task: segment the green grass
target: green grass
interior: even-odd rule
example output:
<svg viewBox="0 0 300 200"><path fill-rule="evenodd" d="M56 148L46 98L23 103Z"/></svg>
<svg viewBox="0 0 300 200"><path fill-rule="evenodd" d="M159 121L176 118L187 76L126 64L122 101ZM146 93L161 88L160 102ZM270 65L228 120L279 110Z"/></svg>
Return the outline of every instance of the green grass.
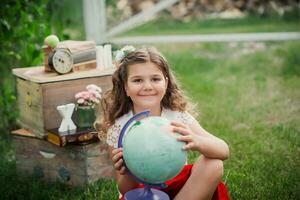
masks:
<svg viewBox="0 0 300 200"><path fill-rule="evenodd" d="M300 19L299 12L295 11L285 15L281 17L275 16L267 16L263 17L255 16L249 16L239 19L205 19L197 20L195 19L188 22L183 22L172 20L170 20L168 16L164 15L159 15L156 19L123 34L121 36L147 35L158 35L181 34L201 34L234 33L261 32L289 32L300 31Z"/></svg>
<svg viewBox="0 0 300 200"><path fill-rule="evenodd" d="M231 158L225 162L225 169L224 180L233 199L297 199L300 194L300 156L300 134L300 76L299 72L300 66L298 50L300 42L288 42L286 43L259 43L260 45L254 43L224 44L210 44L194 45L192 51L189 46L179 48L178 52L169 51L169 46L165 51L185 89L197 104L201 112L199 120L206 129L222 138L229 144L231 152Z"/></svg>
<svg viewBox="0 0 300 200"><path fill-rule="evenodd" d="M199 115L198 120L208 131L223 139L229 144L231 156L225 163L225 167L223 180L226 184L232 199L297 199L300 195L300 93L300 64L299 57L300 41L290 42L244 43L209 43L180 45L170 44L157 46L167 57L184 89L193 102L198 103ZM35 178L16 175L13 147L10 138L1 138L0 143L1 156L0 167L1 199L116 199L117 195L115 182L101 180L90 186L79 188L70 188L61 184L47 184ZM198 153L189 153L189 162L196 159Z"/></svg>

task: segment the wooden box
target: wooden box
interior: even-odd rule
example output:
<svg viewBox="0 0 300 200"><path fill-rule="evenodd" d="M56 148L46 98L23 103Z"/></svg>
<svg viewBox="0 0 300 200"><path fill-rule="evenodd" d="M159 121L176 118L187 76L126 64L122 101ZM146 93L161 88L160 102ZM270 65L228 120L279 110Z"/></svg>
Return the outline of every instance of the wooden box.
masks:
<svg viewBox="0 0 300 200"><path fill-rule="evenodd" d="M59 75L53 72L45 72L43 67L18 68L13 70L13 74L17 77L17 92L18 96L19 118L22 128L29 129L36 137L43 138L47 135L46 130L57 128L59 127L62 119L55 107L59 105L70 103L75 103L75 99L74 95L78 92L84 90L88 84L94 84L100 86L104 92L105 91L112 86L111 80L111 76L115 69L116 68L97 69L86 71L70 73L63 75Z"/></svg>
<svg viewBox="0 0 300 200"><path fill-rule="evenodd" d="M33 137L26 137L18 135L16 130L13 136L15 146L16 162L16 168L18 173L29 175L33 175L49 182L59 181L65 184L73 186L82 186L98 180L101 178L112 178L113 170L110 160L108 157L107 148L106 144L100 142L83 145L68 145L64 147L59 147L44 140Z"/></svg>

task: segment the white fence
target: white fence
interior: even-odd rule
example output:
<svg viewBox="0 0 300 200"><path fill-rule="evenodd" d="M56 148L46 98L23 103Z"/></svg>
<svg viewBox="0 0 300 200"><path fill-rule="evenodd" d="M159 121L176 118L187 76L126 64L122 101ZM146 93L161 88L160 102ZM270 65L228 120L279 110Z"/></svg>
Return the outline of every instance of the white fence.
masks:
<svg viewBox="0 0 300 200"><path fill-rule="evenodd" d="M107 30L106 19L106 10L105 12L106 7L105 0L83 0L84 24L85 22L86 40L94 40L98 43L102 43L107 42L113 37L121 33L131 29L147 22L156 14L160 11L166 8L171 6L180 0L163 0L159 2L154 6L133 16L132 17L109 30Z"/></svg>

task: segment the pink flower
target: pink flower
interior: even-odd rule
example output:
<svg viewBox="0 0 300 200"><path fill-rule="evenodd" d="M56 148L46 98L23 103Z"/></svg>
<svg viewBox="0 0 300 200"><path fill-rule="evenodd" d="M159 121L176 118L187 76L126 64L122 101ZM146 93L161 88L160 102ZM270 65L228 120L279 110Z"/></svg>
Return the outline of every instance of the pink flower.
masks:
<svg viewBox="0 0 300 200"><path fill-rule="evenodd" d="M82 92L79 92L75 94L75 98L78 99L82 97Z"/></svg>
<svg viewBox="0 0 300 200"><path fill-rule="evenodd" d="M85 91L82 91L75 94L75 98L78 105L93 106L96 104L100 103L101 96L102 90L101 88L93 84L91 84L87 86Z"/></svg>

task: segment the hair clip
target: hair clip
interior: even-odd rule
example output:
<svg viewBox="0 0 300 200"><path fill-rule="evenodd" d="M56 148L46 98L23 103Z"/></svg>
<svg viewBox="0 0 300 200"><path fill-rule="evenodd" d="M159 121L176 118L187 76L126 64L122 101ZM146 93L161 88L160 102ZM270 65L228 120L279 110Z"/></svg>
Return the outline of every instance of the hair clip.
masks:
<svg viewBox="0 0 300 200"><path fill-rule="evenodd" d="M121 49L116 51L115 57L115 61L118 63L120 63L122 59L128 55L130 53L136 50L135 47L131 46L127 46L129 45L125 46Z"/></svg>

